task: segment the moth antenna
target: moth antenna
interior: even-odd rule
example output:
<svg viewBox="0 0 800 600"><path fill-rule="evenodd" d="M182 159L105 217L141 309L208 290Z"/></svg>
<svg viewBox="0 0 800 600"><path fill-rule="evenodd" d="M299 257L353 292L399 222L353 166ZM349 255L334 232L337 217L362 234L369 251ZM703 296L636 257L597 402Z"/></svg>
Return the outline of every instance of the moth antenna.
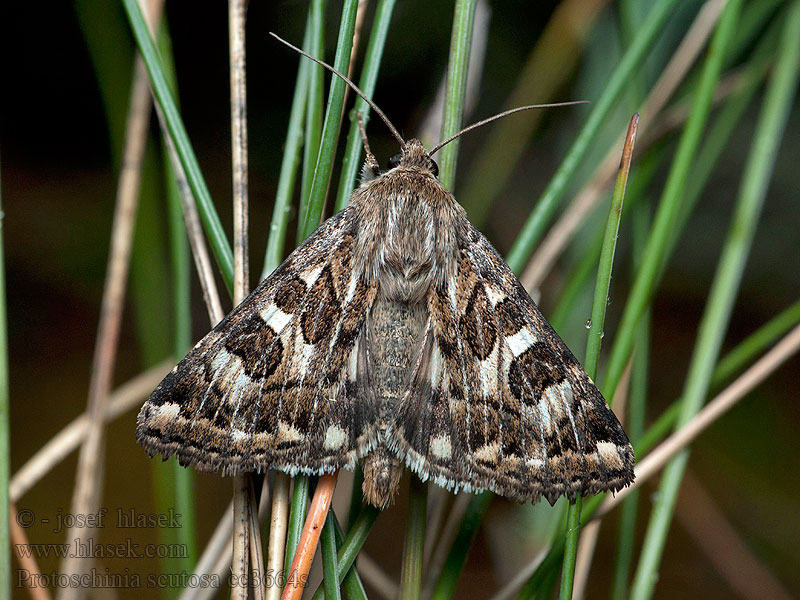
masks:
<svg viewBox="0 0 800 600"><path fill-rule="evenodd" d="M447 139L441 142L428 152L428 156L432 156L436 152L449 143L466 133L494 121L518 112L532 109L561 107L588 103L588 101L572 101L563 103L542 104L528 105L511 109L477 122L461 130Z"/></svg>
<svg viewBox="0 0 800 600"><path fill-rule="evenodd" d="M272 32L268 33L280 42L292 49L301 55L311 60L325 68L340 78L347 83L349 87L365 101L385 123L394 137L398 140L402 147L405 145L405 141L382 110L353 82L347 77L328 64L314 57L280 37Z"/></svg>

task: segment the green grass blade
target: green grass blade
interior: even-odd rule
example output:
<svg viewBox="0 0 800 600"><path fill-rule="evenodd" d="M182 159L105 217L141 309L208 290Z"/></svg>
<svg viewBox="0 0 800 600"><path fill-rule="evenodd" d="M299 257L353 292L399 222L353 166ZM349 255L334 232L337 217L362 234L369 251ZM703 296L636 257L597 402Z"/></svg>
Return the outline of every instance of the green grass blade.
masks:
<svg viewBox="0 0 800 600"><path fill-rule="evenodd" d="M604 231L598 228L595 238L582 253L577 266L573 268L555 307L548 319L550 323L557 332L561 331L572 314L576 302L587 288L592 274L596 274L596 269L603 243ZM646 153L638 160L629 177L628 189L626 193L628 199L623 208L623 215L644 199L645 189L654 176L662 158L660 148Z"/></svg>
<svg viewBox="0 0 800 600"><path fill-rule="evenodd" d="M674 230L681 203L685 201L684 194L689 173L693 166L710 110L712 100L728 45L735 30L738 2L728 5L721 18L710 47L703 69L702 76L692 100L692 109L679 143L653 224L640 269L635 279L618 328L602 389L606 397L612 397L624 370L635 339L636 325L650 302L668 245L668 241Z"/></svg>
<svg viewBox="0 0 800 600"><path fill-rule="evenodd" d="M559 593L560 600L570 600L572 597L578 544L580 529L580 519L583 500L582 496L578 495L568 508L565 541L562 563L561 578Z"/></svg>
<svg viewBox="0 0 800 600"><path fill-rule="evenodd" d="M432 596L432 600L445 600L453 597L461 572L466 564L467 556L486 512L493 497L492 493L484 492L475 495L471 498L452 546L444 564Z"/></svg>
<svg viewBox="0 0 800 600"><path fill-rule="evenodd" d="M704 137L702 148L696 155L689 175L683 200L664 252L657 281L659 280L692 212L710 179L721 155L760 87L770 66L774 59L774 41L780 36L777 19L761 39L750 60L742 69L738 90L728 99Z"/></svg>
<svg viewBox="0 0 800 600"><path fill-rule="evenodd" d="M338 566L337 545L335 523L335 517L333 512L329 511L321 533L320 544L322 559L324 577L323 582L326 598L337 600L341 600L341 592L338 575Z"/></svg>
<svg viewBox="0 0 800 600"><path fill-rule="evenodd" d="M661 0L651 8L635 39L631 43L608 82L601 96L592 106L592 110L584 126L540 198L508 255L507 263L517 273L523 266L557 208L567 188L609 114L654 42L667 19L671 15L676 4L676 0Z"/></svg>
<svg viewBox="0 0 800 600"><path fill-rule="evenodd" d="M670 234L669 244L662 260L661 270L666 267L666 257L670 254L677 243L680 233L711 175L721 154L759 87L764 74L764 68L772 61L772 40L779 32L769 29L763 37L762 41L753 53L752 60L743 68L741 88L733 94L722 108L710 129L704 137L703 146L694 158L693 166L675 228ZM675 424L678 414L678 403L676 402L653 423L635 446L636 455L640 456L654 446L656 442L667 434ZM747 359L752 358L766 346L759 343L749 351ZM716 369L711 382L720 381ZM738 360L746 360L744 355ZM745 364L740 362L739 369Z"/></svg>
<svg viewBox="0 0 800 600"><path fill-rule="evenodd" d="M348 572L355 562L356 558L379 514L380 510L369 505L365 505L342 543L339 547L338 554L338 569L339 579L343 580ZM313 600L320 600L325 598L324 588L319 587L313 596Z"/></svg>
<svg viewBox="0 0 800 600"><path fill-rule="evenodd" d="M310 484L310 478L306 475L298 475L293 478L293 486L292 499L288 526L287 530L284 560L285 574L289 574L305 520L308 506L308 496Z"/></svg>
<svg viewBox="0 0 800 600"><path fill-rule="evenodd" d="M604 326L614 258L625 194L639 117L636 113L631 121L610 206L597 273L584 365L585 370L592 379L596 378L600 349L604 331ZM582 505L582 499L579 494L569 507L567 515L567 529L559 597L563 600L568 600L572 597L575 567L580 527L580 516Z"/></svg>
<svg viewBox="0 0 800 600"><path fill-rule="evenodd" d="M462 125L463 114L466 92L467 76L475 11L477 0L458 0L455 5L446 83L444 113L442 122L441 139L444 140L458 132ZM440 150L438 159L439 171L438 179L443 186L449 190L453 189L459 143L458 138Z"/></svg>
<svg viewBox="0 0 800 600"><path fill-rule="evenodd" d="M307 103L310 61L301 59L298 65L298 72L293 97L273 211L265 253L264 264L260 279L265 278L282 262L286 237L291 211L291 204L302 148L304 131L303 126ZM307 21L303 44L303 48L308 48L311 31L310 16Z"/></svg>
<svg viewBox="0 0 800 600"><path fill-rule="evenodd" d="M360 97L356 100L354 109L350 113L350 119L351 123L342 164L339 187L335 208L336 212L345 207L349 201L361 163L360 158L363 142L355 115L361 113L365 128L369 120L370 106ZM360 89L371 99L374 94L377 78L392 15L396 0L380 0L377 6L371 33L362 70L362 74L359 84Z"/></svg>
<svg viewBox="0 0 800 600"><path fill-rule="evenodd" d="M232 289L233 271L233 256L231 247L218 216L187 134L172 96L156 50L136 0L122 0L139 50L146 64L155 98L162 111L169 134L173 140L179 157L195 199L212 250L229 291Z"/></svg>
<svg viewBox="0 0 800 600"><path fill-rule="evenodd" d="M628 417L625 429L634 447L644 431L646 412L650 346L651 312L647 311L640 322L635 347L635 352L631 369L630 384L628 396ZM611 598L615 600L625 600L628 592L628 584L634 548L638 507L639 491L635 490L624 502L620 510L619 536L617 540L612 583ZM634 270L638 267L639 260L646 244L646 238L650 223L649 206L639 205L632 215Z"/></svg>
<svg viewBox="0 0 800 600"><path fill-rule="evenodd" d="M324 67L312 62L308 66L308 84L306 116L300 203L298 213L297 243L302 242L319 224L311 219L310 210L310 196L314 173L314 167L319 150L322 130L323 79ZM324 0L312 0L309 18L311 29L308 47L303 49L313 56L322 59L324 44ZM300 61L309 61L304 57L300 57Z"/></svg>
<svg viewBox="0 0 800 600"><path fill-rule="evenodd" d="M313 176L307 208L307 212L303 214L306 237L314 230L320 221L330 181L337 144L347 85L341 78L332 75L327 107L319 151ZM352 49L358 0L345 0L342 10L337 47L333 67L341 73L347 73Z"/></svg>
<svg viewBox="0 0 800 600"><path fill-rule="evenodd" d="M358 573L355 567L351 567L342 581L342 588L345 597L349 600L366 600L367 596ZM334 513L333 516L333 521L335 528L336 540L337 548L343 544L344 538L344 534L338 521ZM337 568L338 566L338 556L337 558Z"/></svg>
<svg viewBox="0 0 800 600"><path fill-rule="evenodd" d="M601 251L587 343L584 367L589 376L595 379L597 374L601 341L604 336L604 325L617 239L621 219L631 157L635 140L635 129L638 124L638 115L634 115L629 132L629 140L623 153L622 165L618 175L613 193Z"/></svg>
<svg viewBox="0 0 800 600"><path fill-rule="evenodd" d="M699 409L709 387L712 372L732 309L768 186L781 138L796 90L800 63L800 2L796 1L787 8L778 60L768 87L745 168L734 215L713 282L706 309L699 329L697 345L691 362L682 398L679 426L687 423ZM632 590L632 598L650 598L654 589L658 567L672 516L674 505L689 454L686 449L666 466L659 490L659 500L652 513ZM725 11L734 10L738 6L735 2L728 5Z"/></svg>
<svg viewBox="0 0 800 600"><path fill-rule="evenodd" d="M410 482L410 492L403 552L403 558L401 570L400 597L405 600L412 600L420 597L422 584L425 531L426 533L427 486L416 476L412 474Z"/></svg>

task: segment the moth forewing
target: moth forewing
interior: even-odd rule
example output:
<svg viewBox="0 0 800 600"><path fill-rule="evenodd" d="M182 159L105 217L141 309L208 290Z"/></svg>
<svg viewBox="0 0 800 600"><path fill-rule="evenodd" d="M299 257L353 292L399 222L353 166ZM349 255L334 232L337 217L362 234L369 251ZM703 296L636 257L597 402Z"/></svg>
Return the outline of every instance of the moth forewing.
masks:
<svg viewBox="0 0 800 600"><path fill-rule="evenodd" d="M633 481L633 451L619 423L593 383L491 245L467 220L463 209L436 178L436 165L418 140L404 141L399 158L388 171L361 183L347 208L330 218L237 308L197 345L162 382L140 411L137 436L149 454L177 455L182 464L229 474L273 468L293 473L319 474L364 463L365 500L383 509L394 501L403 466L451 491L490 490L517 501L533 501L619 489ZM373 163L364 172L375 175Z"/></svg>

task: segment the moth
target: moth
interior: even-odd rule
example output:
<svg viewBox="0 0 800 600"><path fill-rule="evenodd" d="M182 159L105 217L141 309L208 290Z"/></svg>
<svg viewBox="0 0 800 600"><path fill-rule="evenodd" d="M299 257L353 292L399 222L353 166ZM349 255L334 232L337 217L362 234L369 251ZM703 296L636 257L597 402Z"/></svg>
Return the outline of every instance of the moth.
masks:
<svg viewBox="0 0 800 600"><path fill-rule="evenodd" d="M620 489L633 481L633 450L621 425L586 372L546 320L494 247L467 219L463 209L437 179L438 167L429 153L417 139L403 140L382 112L347 78L339 74L386 122L401 145L384 172L368 148L363 177L348 206L327 220L239 305L186 355L149 397L138 415L137 439L149 455L176 456L182 465L229 475L272 468L289 473L322 474L362 464L364 499L382 509L393 503L404 467L452 492L489 490L518 502L556 499Z"/></svg>

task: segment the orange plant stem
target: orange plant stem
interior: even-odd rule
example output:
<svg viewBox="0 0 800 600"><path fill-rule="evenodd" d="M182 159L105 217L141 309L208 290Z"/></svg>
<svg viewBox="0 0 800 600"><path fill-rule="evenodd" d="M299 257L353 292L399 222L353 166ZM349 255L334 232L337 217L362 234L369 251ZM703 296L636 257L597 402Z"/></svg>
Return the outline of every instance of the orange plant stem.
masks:
<svg viewBox="0 0 800 600"><path fill-rule="evenodd" d="M317 486L293 560L286 586L282 596L282 600L299 600L305 587L312 562L331 502L337 479L338 473L331 475L323 475L319 477Z"/></svg>

